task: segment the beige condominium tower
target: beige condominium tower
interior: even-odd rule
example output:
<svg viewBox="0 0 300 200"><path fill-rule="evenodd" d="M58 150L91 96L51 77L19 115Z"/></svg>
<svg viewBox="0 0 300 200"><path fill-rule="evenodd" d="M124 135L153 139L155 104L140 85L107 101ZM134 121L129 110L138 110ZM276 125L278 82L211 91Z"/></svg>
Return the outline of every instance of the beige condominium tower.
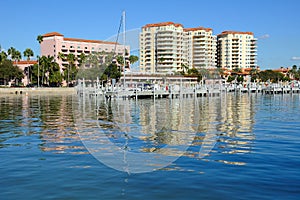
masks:
<svg viewBox="0 0 300 200"><path fill-rule="evenodd" d="M148 73L172 73L181 72L188 68L216 68L216 36L212 36L212 29L200 27L196 28L184 28L181 24L170 22L162 22L164 23L148 24L142 27L142 29L139 40L140 48L140 71Z"/></svg>
<svg viewBox="0 0 300 200"><path fill-rule="evenodd" d="M142 29L139 40L140 46L140 68L141 72L156 73L170 73L175 72L182 71L182 67L186 62L183 56L184 51L183 46L183 25L171 22L163 22L165 23L149 24L145 25Z"/></svg>
<svg viewBox="0 0 300 200"><path fill-rule="evenodd" d="M217 51L218 49L218 67L224 68L232 70L232 69L253 68L257 67L257 40L254 36L252 32L245 32L229 31L225 31L217 36L218 40Z"/></svg>
<svg viewBox="0 0 300 200"><path fill-rule="evenodd" d="M204 68L208 69L211 68L215 68L217 63L217 38L213 33L212 29L210 28L198 27L196 28L185 28L184 31L185 49L185 53L187 60L187 61L189 68L193 67L197 69Z"/></svg>

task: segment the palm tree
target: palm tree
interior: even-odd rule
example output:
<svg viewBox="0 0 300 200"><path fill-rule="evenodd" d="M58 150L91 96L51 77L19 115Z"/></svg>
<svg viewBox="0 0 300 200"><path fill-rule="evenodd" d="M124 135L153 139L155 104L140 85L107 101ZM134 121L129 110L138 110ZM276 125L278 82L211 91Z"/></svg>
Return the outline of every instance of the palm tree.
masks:
<svg viewBox="0 0 300 200"><path fill-rule="evenodd" d="M37 41L38 41L40 45L43 40L43 36L42 35L38 35L37 37Z"/></svg>
<svg viewBox="0 0 300 200"><path fill-rule="evenodd" d="M15 58L14 58L16 62L21 60L22 59L22 55L20 51L17 50L15 53Z"/></svg>
<svg viewBox="0 0 300 200"><path fill-rule="evenodd" d="M27 57L27 61L31 60L30 59L30 57L34 56L34 55L33 51L29 48L27 48L23 53L24 57ZM30 80L30 76L31 72L30 71L30 67L28 67L28 80Z"/></svg>
<svg viewBox="0 0 300 200"><path fill-rule="evenodd" d="M1 51L0 54L0 63L7 59L7 55L8 56L5 51Z"/></svg>
<svg viewBox="0 0 300 200"><path fill-rule="evenodd" d="M82 52L79 56L79 61L78 59L79 65L80 67L83 63L83 61L84 63L86 59L86 55L83 53Z"/></svg>
<svg viewBox="0 0 300 200"><path fill-rule="evenodd" d="M61 52L59 52L57 58L63 60L67 57Z"/></svg>
<svg viewBox="0 0 300 200"><path fill-rule="evenodd" d="M183 70L183 74L187 73L189 68L186 64L182 63L181 62L181 66Z"/></svg>
<svg viewBox="0 0 300 200"><path fill-rule="evenodd" d="M19 61L22 57L21 52L17 50L13 47L10 47L8 50L8 55L10 56L11 60L14 60L15 62Z"/></svg>
<svg viewBox="0 0 300 200"><path fill-rule="evenodd" d="M43 56L39 58L39 63L41 64L42 68L41 72L42 76L42 84L53 85L58 86L61 82L61 75L59 65L54 60L54 58L55 57L47 55L49 56ZM37 72L38 74L39 76L39 72Z"/></svg>
<svg viewBox="0 0 300 200"><path fill-rule="evenodd" d="M38 35L37 37L37 41L38 41L40 45L43 40L43 36L42 35ZM40 60L38 57L38 88L39 86L39 70L40 72L39 67L39 60Z"/></svg>
<svg viewBox="0 0 300 200"><path fill-rule="evenodd" d="M34 56L34 55L33 51L29 48L27 48L23 53L24 57L27 57L27 61L28 61L31 59L29 58Z"/></svg>
<svg viewBox="0 0 300 200"><path fill-rule="evenodd" d="M67 60L69 64L68 67L68 79L67 84L69 87L70 73L70 69L74 66L75 62L75 58L76 59L74 54L71 53L67 55Z"/></svg>
<svg viewBox="0 0 300 200"><path fill-rule="evenodd" d="M10 57L12 61L15 56L16 49L14 47L10 47L8 50L8 54Z"/></svg>
<svg viewBox="0 0 300 200"><path fill-rule="evenodd" d="M139 56L131 55L130 54L129 59L130 64L133 64L138 61L139 58L137 57Z"/></svg>

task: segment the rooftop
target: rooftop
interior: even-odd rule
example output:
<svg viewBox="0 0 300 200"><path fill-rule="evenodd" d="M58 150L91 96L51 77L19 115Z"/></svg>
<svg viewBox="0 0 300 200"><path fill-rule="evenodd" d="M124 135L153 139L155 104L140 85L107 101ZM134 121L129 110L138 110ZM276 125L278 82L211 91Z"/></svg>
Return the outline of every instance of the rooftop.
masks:
<svg viewBox="0 0 300 200"><path fill-rule="evenodd" d="M59 36L65 36L63 34L56 32L49 32L51 33L47 33L41 36L46 37Z"/></svg>
<svg viewBox="0 0 300 200"><path fill-rule="evenodd" d="M207 32L212 31L212 28L197 27L195 28L184 28L184 31L188 32L189 31L196 31L203 30Z"/></svg>
<svg viewBox="0 0 300 200"><path fill-rule="evenodd" d="M30 61L24 60L20 60L22 61L14 61L13 64L16 65L21 65L25 64L30 65L37 64L37 61L35 60L28 60Z"/></svg>
<svg viewBox="0 0 300 200"><path fill-rule="evenodd" d="M183 25L178 23L170 22L162 22L160 23L146 24L143 28L153 27L168 26L172 25L176 27L183 27Z"/></svg>
<svg viewBox="0 0 300 200"><path fill-rule="evenodd" d="M224 31L220 34L217 35L219 36L233 34L242 34L253 35L253 32L247 32L233 31Z"/></svg>
<svg viewBox="0 0 300 200"><path fill-rule="evenodd" d="M119 43L107 41L97 40L80 39L77 38L63 38L64 41L82 42L91 43L107 44L119 44ZM63 37L64 35L58 32L49 32L51 33L47 33L42 36L45 37L50 37L57 36L61 36Z"/></svg>

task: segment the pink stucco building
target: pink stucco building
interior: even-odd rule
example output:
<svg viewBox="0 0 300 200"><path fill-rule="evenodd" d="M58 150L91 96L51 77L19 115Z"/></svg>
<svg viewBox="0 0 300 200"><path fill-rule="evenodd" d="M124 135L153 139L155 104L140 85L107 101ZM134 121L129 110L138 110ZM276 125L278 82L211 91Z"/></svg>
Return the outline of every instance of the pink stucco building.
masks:
<svg viewBox="0 0 300 200"><path fill-rule="evenodd" d="M31 77L27 76L29 75L25 73L25 72L28 67L38 63L36 60L23 60L19 61L14 61L13 64L14 65L18 66L24 73L24 77L21 82L25 86L31 83ZM11 84L10 82L9 84Z"/></svg>
<svg viewBox="0 0 300 200"><path fill-rule="evenodd" d="M58 57L60 52L66 56L71 53L75 55L78 59L81 53L87 55L96 52L104 52L109 53L113 52L117 55L124 55L124 51L130 52L130 47L119 44L115 42L104 41L98 40L92 40L72 38L65 38L63 34L56 32L50 32L52 33L47 33L43 35L43 40L40 45L41 52L41 56L49 56L47 55L53 56L55 60L60 66L62 71L68 64L67 60L63 60ZM76 62L77 66L78 64L77 60ZM103 62L104 57L102 61ZM101 58L100 61L101 62Z"/></svg>

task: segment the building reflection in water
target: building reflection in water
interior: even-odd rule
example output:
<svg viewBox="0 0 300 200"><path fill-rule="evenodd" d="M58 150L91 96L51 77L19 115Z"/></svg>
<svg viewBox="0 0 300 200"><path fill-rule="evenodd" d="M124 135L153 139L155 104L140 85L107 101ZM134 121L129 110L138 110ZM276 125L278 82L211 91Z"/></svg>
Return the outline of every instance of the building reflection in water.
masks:
<svg viewBox="0 0 300 200"><path fill-rule="evenodd" d="M29 134L34 134L38 133L40 137L39 138L41 142L39 146L42 151L50 151L56 153L86 154L88 153L79 141L81 140L76 133L74 123L72 111L72 95L36 95L32 96L22 95L22 104L23 122L22 126L29 131Z"/></svg>
<svg viewBox="0 0 300 200"><path fill-rule="evenodd" d="M250 153L255 137L253 131L256 95L223 94L219 97L212 97L177 99L169 99L119 100L113 100L106 102L105 100L90 98L78 98L71 95L56 95L5 97L1 97L2 102L1 111L3 119L15 119L14 124L21 129L14 131L18 135L26 135L39 134L40 142L39 146L42 151L48 151L56 153L66 153L83 154L88 152L81 142L85 138L79 136L76 131L79 118L74 111L78 109L83 111L84 115L94 120L91 124L87 123L88 134L96 136L95 130L99 130L99 121L101 129L110 131L105 132L110 141L114 143L119 147L134 152L142 152L150 155L153 153L170 157L183 156L187 158L212 160L230 164L246 164L229 155ZM16 119L11 115L21 116ZM102 150L107 151L104 146Z"/></svg>
<svg viewBox="0 0 300 200"><path fill-rule="evenodd" d="M227 94L219 97L176 99L159 99L155 100L151 99L145 100L113 100L108 103L102 102L98 103L98 116L101 121L106 120L112 123L109 125L105 124L106 128L117 130L113 132L110 132L109 136L113 142L122 146L127 139L126 147L132 151L149 153L153 152L168 156L184 156L192 158L202 158L209 159L213 152L230 155L231 154L242 154L250 152L255 136L252 131L254 122L255 101L256 95L243 95ZM228 164L232 164L241 165L246 163L237 161L225 160L224 158L216 160ZM190 146L183 152L176 147L180 146Z"/></svg>

